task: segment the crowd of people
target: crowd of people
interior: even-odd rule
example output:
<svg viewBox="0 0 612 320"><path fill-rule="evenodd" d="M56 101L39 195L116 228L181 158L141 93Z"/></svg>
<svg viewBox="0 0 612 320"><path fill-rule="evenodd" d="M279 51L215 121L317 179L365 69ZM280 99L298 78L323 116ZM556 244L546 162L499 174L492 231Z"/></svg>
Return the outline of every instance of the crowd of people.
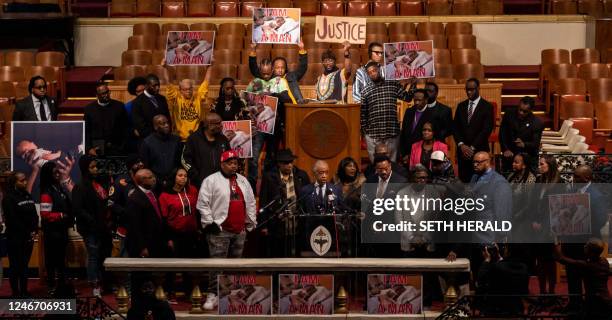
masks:
<svg viewBox="0 0 612 320"><path fill-rule="evenodd" d="M361 211L363 184L376 185L374 198L388 197L398 193L420 195L432 191L419 185L431 183L445 184L457 182L472 183L475 191L488 196L493 205L492 219L520 212L523 225L537 233L547 229L546 208L542 203L536 212L516 209L533 197L529 184L553 184L561 182L555 157L538 155L543 125L533 113L534 99L523 97L517 108L504 113L499 135L505 171L512 171L507 180L493 168L489 138L495 126L492 105L479 94L479 79L468 79L465 84L466 99L457 106L454 118L451 108L438 101L438 86L432 81L419 90L414 79L402 82L384 79L382 43L369 43L370 61L356 71L352 92L353 100L361 105L360 123L371 164L362 171L356 159L347 157L334 169L324 160L317 160L312 168L297 168L292 150L282 148L285 122L284 103L304 102L298 83L307 68L307 52L301 42L297 70L289 71L285 58L257 61L256 45L252 46L249 63L253 78L247 91L275 96L279 99L274 134L253 133L253 157L244 163L222 132L222 121L245 120L256 121L257 111L249 110L237 92L234 79L223 78L217 100L211 105L206 104L211 72L208 68L201 84L185 79L161 92L159 79L153 74L132 79L127 90L136 97L126 104L110 98L110 88L102 82L96 86L97 99L84 109L86 153L75 162L71 159L60 165L50 161L43 166L40 176L40 199L33 199L25 173L13 172L8 181L2 204L9 242L10 282L14 296L28 297L26 272L35 234L39 231L35 203L39 201L48 287L52 291L66 280L65 259L69 228L74 225L84 240L88 255L87 279L95 296L112 289L112 278L104 271L103 260L111 255L113 235L121 240L120 256L137 258L160 257L242 257L248 232L254 234L260 244L257 254L262 257L285 257L295 254L289 240L297 230L288 217L302 213L327 214L340 209ZM551 243L520 250L504 261L501 249L491 253L492 246L470 246L462 248L440 244L426 236L416 244L403 235L396 245L368 245L352 252L357 256L470 258L480 289L490 293L505 285L495 281L503 271L524 269L499 266L516 260L525 267L533 264L543 293L555 293L555 258L568 266L569 293L581 293L580 281L584 280L590 302L598 312L611 305L602 271L608 268L606 261L599 258L602 248L601 240L589 240L585 250L575 241L559 249ZM344 68L337 68L335 55L330 51L322 54L323 69L316 87L319 100L347 101L350 66L350 47L344 46ZM31 95L16 105L13 121L47 121L57 119L55 104L46 94L46 81L40 77L33 77L29 86ZM125 156L127 173L116 178L100 174L97 159L105 156ZM580 165L574 175L574 181L584 183L594 205L602 196L592 183L592 168ZM593 227L591 236L598 237L607 216L601 206L593 205ZM215 277L211 277L204 309L210 310L217 306ZM405 112L401 126L397 110L397 99L414 103ZM448 143L450 136L454 137L458 158L450 159ZM430 279L425 283L426 303L430 303L434 285ZM80 182L73 182L69 175L74 164L81 172ZM131 284L140 289L148 280L135 277ZM412 182L411 189L392 190L396 184ZM171 278L166 287L172 298L175 287ZM266 155L263 168L259 167L259 158L265 147ZM542 189L540 200L553 191L552 187ZM481 243L490 243L497 239L483 238ZM256 196L259 200L260 214L256 209ZM525 293L520 285L515 293ZM246 166L248 175L241 174Z"/></svg>

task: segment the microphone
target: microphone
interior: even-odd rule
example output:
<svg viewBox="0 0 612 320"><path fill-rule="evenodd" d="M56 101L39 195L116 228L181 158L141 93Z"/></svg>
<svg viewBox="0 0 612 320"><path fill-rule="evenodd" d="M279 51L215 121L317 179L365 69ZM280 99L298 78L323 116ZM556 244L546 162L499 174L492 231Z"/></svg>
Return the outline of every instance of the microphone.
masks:
<svg viewBox="0 0 612 320"><path fill-rule="evenodd" d="M266 211L266 209L267 209L277 202L280 199L277 197L263 207L259 209L258 213L260 214Z"/></svg>

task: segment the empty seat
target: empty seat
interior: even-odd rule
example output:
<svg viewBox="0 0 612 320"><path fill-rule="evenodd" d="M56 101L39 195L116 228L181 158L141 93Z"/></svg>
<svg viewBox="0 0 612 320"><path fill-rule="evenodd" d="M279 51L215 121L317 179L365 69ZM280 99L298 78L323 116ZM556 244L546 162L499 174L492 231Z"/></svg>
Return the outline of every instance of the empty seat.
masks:
<svg viewBox="0 0 612 320"><path fill-rule="evenodd" d="M215 65L216 64L237 64L240 60L241 62L240 56L241 52L240 50L226 49L215 49L213 54L214 54Z"/></svg>
<svg viewBox="0 0 612 320"><path fill-rule="evenodd" d="M604 54L605 55L601 57L601 61L609 64L612 63L612 48L609 48L605 50Z"/></svg>
<svg viewBox="0 0 612 320"><path fill-rule="evenodd" d="M185 5L183 1L163 1L162 4L162 17L184 17L185 15Z"/></svg>
<svg viewBox="0 0 612 320"><path fill-rule="evenodd" d="M268 6L266 7L273 8L288 8L292 7L292 5L291 0L268 0Z"/></svg>
<svg viewBox="0 0 612 320"><path fill-rule="evenodd" d="M448 22L445 28L445 32L447 36L459 34L466 34L471 35L473 32L473 28L471 23L467 22Z"/></svg>
<svg viewBox="0 0 612 320"><path fill-rule="evenodd" d="M570 62L570 52L565 49L545 49L541 51L541 57L540 80L540 89L543 90L544 86L543 80L547 78L548 70L549 66L553 64L562 64L560 63L569 64ZM543 91L539 94L543 95Z"/></svg>
<svg viewBox="0 0 612 320"><path fill-rule="evenodd" d="M160 17L160 0L136 0L136 8L135 15L141 17Z"/></svg>
<svg viewBox="0 0 612 320"><path fill-rule="evenodd" d="M152 64L154 65L158 65L162 64L162 63L165 58L165 50L152 50Z"/></svg>
<svg viewBox="0 0 612 320"><path fill-rule="evenodd" d="M156 49L156 45L157 37L152 35L135 35L128 38L128 50L152 50Z"/></svg>
<svg viewBox="0 0 612 320"><path fill-rule="evenodd" d="M451 11L451 5L449 1L447 0L426 0L426 15L436 16L443 15L450 15Z"/></svg>
<svg viewBox="0 0 612 320"><path fill-rule="evenodd" d="M128 65L130 66L125 66L113 68L114 80L123 81L128 81L135 77L140 76L145 76L146 74L145 66L141 65Z"/></svg>
<svg viewBox="0 0 612 320"><path fill-rule="evenodd" d="M396 16L397 14L397 9L395 0L377 0L372 2L372 10L373 16Z"/></svg>
<svg viewBox="0 0 612 320"><path fill-rule="evenodd" d="M612 130L612 101L605 101L607 102L602 102L594 104L595 114L597 119L596 130L601 129Z"/></svg>
<svg viewBox="0 0 612 320"><path fill-rule="evenodd" d="M217 31L217 29L216 24L212 23L194 23L189 26L189 29L192 31Z"/></svg>
<svg viewBox="0 0 612 320"><path fill-rule="evenodd" d="M252 17L253 15L253 10L256 8L261 8L265 6L265 1L242 1L241 4L241 16L244 17Z"/></svg>
<svg viewBox="0 0 612 320"><path fill-rule="evenodd" d="M434 80L435 83L438 84L457 84L457 80L453 78L440 78L436 76Z"/></svg>
<svg viewBox="0 0 612 320"><path fill-rule="evenodd" d="M460 83L464 82L469 78L476 78L482 81L485 80L484 71L484 67L480 64L470 64L469 63L465 64L453 65L453 75L456 80Z"/></svg>
<svg viewBox="0 0 612 320"><path fill-rule="evenodd" d="M503 2L500 0L479 0L477 1L478 13L480 15L499 15L503 14Z"/></svg>
<svg viewBox="0 0 612 320"><path fill-rule="evenodd" d="M36 65L44 66L61 67L65 67L65 55L63 52L53 51L45 51L43 52L38 52L35 57L35 61Z"/></svg>
<svg viewBox="0 0 612 320"><path fill-rule="evenodd" d="M456 34L448 36L448 49L476 49L476 36L469 34Z"/></svg>
<svg viewBox="0 0 612 320"><path fill-rule="evenodd" d="M0 69L0 81L6 81L15 82L26 81L24 71L22 67L10 66L1 66Z"/></svg>
<svg viewBox="0 0 612 320"><path fill-rule="evenodd" d="M320 49L329 48L330 44L329 43L321 42L316 42L315 39L314 35L310 35L306 36L302 36L301 40L303 41L305 49L307 47L309 51L313 49ZM249 39L249 43L250 41L252 39Z"/></svg>
<svg viewBox="0 0 612 320"><path fill-rule="evenodd" d="M347 16L370 16L370 3L369 1L361 0L352 0L354 1L349 1L347 2L346 13Z"/></svg>
<svg viewBox="0 0 612 320"><path fill-rule="evenodd" d="M587 89L590 102L595 103L603 102L608 101L612 101L612 78L601 78L597 79L592 79L587 82Z"/></svg>
<svg viewBox="0 0 612 320"><path fill-rule="evenodd" d="M237 74L237 66L234 64L218 64L216 63L210 67L212 68L211 72L211 82L215 82L227 77L236 78Z"/></svg>
<svg viewBox="0 0 612 320"><path fill-rule="evenodd" d="M581 64L578 68L578 77L582 79L587 80L599 78L604 78L608 77L608 68L606 64L600 63L587 63Z"/></svg>
<svg viewBox="0 0 612 320"><path fill-rule="evenodd" d="M419 36L419 40L433 40L433 48L442 49L448 48L447 47L447 39L445 35L441 34L427 34Z"/></svg>
<svg viewBox="0 0 612 320"><path fill-rule="evenodd" d="M578 0L578 13L597 17L602 16L604 12L604 9L603 2L599 0Z"/></svg>
<svg viewBox="0 0 612 320"><path fill-rule="evenodd" d="M223 23L218 26L218 31L220 35L227 35L238 36L243 37L246 33L245 29L245 25L241 23Z"/></svg>
<svg viewBox="0 0 612 320"><path fill-rule="evenodd" d="M320 5L321 15L328 16L344 16L344 2L341 0L321 0Z"/></svg>
<svg viewBox="0 0 612 320"><path fill-rule="evenodd" d="M423 35L432 34L438 34L443 35L444 33L444 25L440 22L421 22L417 24L417 34L420 39Z"/></svg>
<svg viewBox="0 0 612 320"><path fill-rule="evenodd" d="M366 33L383 34L388 34L387 30L387 26L386 23L382 22L371 22L366 24Z"/></svg>
<svg viewBox="0 0 612 320"><path fill-rule="evenodd" d="M240 36L220 36L215 39L215 48L224 49L232 49L239 50L243 48L243 40L244 38ZM225 34L220 31L219 34Z"/></svg>
<svg viewBox="0 0 612 320"><path fill-rule="evenodd" d="M318 1L306 0L293 0L293 7L296 8L300 8L301 10L301 15L304 16L314 16L318 14L319 14L319 5Z"/></svg>
<svg viewBox="0 0 612 320"><path fill-rule="evenodd" d="M575 49L571 51L571 64L597 63L601 62L600 61L600 55L598 50L593 48L583 48L579 49Z"/></svg>
<svg viewBox="0 0 612 320"><path fill-rule="evenodd" d="M235 1L215 1L214 4L214 12L216 17L236 17L240 16L238 14L239 3L237 0Z"/></svg>
<svg viewBox="0 0 612 320"><path fill-rule="evenodd" d="M189 27L187 24L181 23L166 23L161 25L161 34L159 35L167 37L167 33L170 31L189 31Z"/></svg>
<svg viewBox="0 0 612 320"><path fill-rule="evenodd" d="M388 26L388 32L390 36L390 37L396 34L412 34L416 35L416 27L414 23L410 22L391 22Z"/></svg>
<svg viewBox="0 0 612 320"><path fill-rule="evenodd" d="M594 108L592 103L584 101L568 100L562 100L561 102L559 116L560 120L565 120L565 119L586 117L593 118L594 116Z"/></svg>
<svg viewBox="0 0 612 320"><path fill-rule="evenodd" d="M308 51L308 57L307 57L309 65L311 63L320 63L322 54L328 50L330 50L326 48L319 48L315 49L312 49Z"/></svg>
<svg viewBox="0 0 612 320"><path fill-rule="evenodd" d="M273 48L271 52L272 60L276 57L284 57L286 60L288 64L294 63L298 63L298 50L296 49L284 48Z"/></svg>
<svg viewBox="0 0 612 320"><path fill-rule="evenodd" d="M160 34L160 28L159 24L155 23L138 23L133 25L133 35L151 35L156 36Z"/></svg>
<svg viewBox="0 0 612 320"><path fill-rule="evenodd" d="M550 13L555 14L577 14L577 4L575 0L551 0L549 7L550 9Z"/></svg>
<svg viewBox="0 0 612 320"><path fill-rule="evenodd" d="M135 3L129 0L114 0L110 3L109 12L109 17L131 17L134 15Z"/></svg>
<svg viewBox="0 0 612 320"><path fill-rule="evenodd" d="M187 16L192 17L209 17L213 15L213 7L212 0L199 1L193 0L189 0L187 7Z"/></svg>
<svg viewBox="0 0 612 320"><path fill-rule="evenodd" d="M147 74L155 74L159 79L161 84L169 84L173 82L173 78L170 69L165 67L161 65L149 65L148 67L147 65L145 70Z"/></svg>
<svg viewBox="0 0 612 320"><path fill-rule="evenodd" d="M592 144L594 122L594 118L575 117L569 118L573 123L573 128L578 130L580 135L585 137L584 143L588 144Z"/></svg>
<svg viewBox="0 0 612 320"><path fill-rule="evenodd" d="M480 64L481 59L480 50L476 49L454 49L450 50L451 54L451 62L454 64L464 64L469 63L476 64Z"/></svg>
<svg viewBox="0 0 612 320"><path fill-rule="evenodd" d="M421 0L399 0L398 3L399 16L420 16L424 14L424 8L423 1Z"/></svg>
<svg viewBox="0 0 612 320"><path fill-rule="evenodd" d="M31 51L8 51L5 55L5 64L9 66L29 67L35 64L35 53Z"/></svg>
<svg viewBox="0 0 612 320"><path fill-rule="evenodd" d="M174 67L175 69L175 82L178 82L184 79L193 79L196 83L200 83L204 78L207 66L195 65L178 65Z"/></svg>
<svg viewBox="0 0 612 320"><path fill-rule="evenodd" d="M435 66L435 77L438 78L453 78L453 66L450 64L443 64L436 61Z"/></svg>
<svg viewBox="0 0 612 320"><path fill-rule="evenodd" d="M453 0L452 3L452 14L455 15L476 15L477 13L477 8L476 3L472 0Z"/></svg>
<svg viewBox="0 0 612 320"><path fill-rule="evenodd" d="M577 100L586 101L586 84L584 80L577 78L562 78L555 81L554 96L554 104L555 106L553 118L554 128L558 128L559 120L560 120L559 113L560 108L558 107L565 101L572 100Z"/></svg>
<svg viewBox="0 0 612 320"><path fill-rule="evenodd" d="M308 68L302 79L298 82L302 85L315 85L318 77L322 72L322 64L320 63L312 63L308 65Z"/></svg>
<svg viewBox="0 0 612 320"><path fill-rule="evenodd" d="M418 39L416 35L417 34L403 33L390 33L389 40L392 42L404 42L417 41Z"/></svg>
<svg viewBox="0 0 612 320"><path fill-rule="evenodd" d="M450 51L447 49L433 49L433 52L435 64L451 64L451 58Z"/></svg>
<svg viewBox="0 0 612 320"><path fill-rule="evenodd" d="M386 34L378 33L373 33L367 32L366 35L366 40L364 45L361 45L367 48L368 44L372 42L387 43L389 39L388 35L385 33Z"/></svg>
<svg viewBox="0 0 612 320"><path fill-rule="evenodd" d="M4 81L0 81L0 100L4 100L7 99L13 103L15 103L14 102L16 98L16 91L15 86L13 82ZM10 119L6 119L4 120L8 120Z"/></svg>
<svg viewBox="0 0 612 320"><path fill-rule="evenodd" d="M242 64L238 66L237 73L236 83L240 85L245 85L249 84L253 77L250 71L248 64Z"/></svg>
<svg viewBox="0 0 612 320"><path fill-rule="evenodd" d="M122 53L122 66L133 65L152 65L152 57L151 52L144 50L127 50Z"/></svg>

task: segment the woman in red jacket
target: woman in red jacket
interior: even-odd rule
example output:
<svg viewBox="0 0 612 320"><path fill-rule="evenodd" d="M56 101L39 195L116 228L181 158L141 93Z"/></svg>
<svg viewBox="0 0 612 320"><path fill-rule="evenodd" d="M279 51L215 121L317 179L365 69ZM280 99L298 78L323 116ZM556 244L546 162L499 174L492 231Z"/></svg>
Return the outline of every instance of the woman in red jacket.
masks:
<svg viewBox="0 0 612 320"><path fill-rule="evenodd" d="M161 211L163 228L168 236L168 246L171 251L171 257L184 258L193 258L198 256L198 223L199 219L196 207L198 192L196 188L189 183L187 171L181 167L173 170L169 177L166 190L159 197L159 203ZM190 289L186 289L186 294L190 293ZM185 282L189 282L186 277ZM186 283L185 288L189 288Z"/></svg>
<svg viewBox="0 0 612 320"><path fill-rule="evenodd" d="M434 136L435 137L432 123L428 122L423 124L422 133L422 140L416 142L412 145L409 166L409 170L413 168L419 163L423 165L427 168L431 170L431 163L430 159L431 155L434 151L441 151L448 156L448 146L443 142L434 140Z"/></svg>

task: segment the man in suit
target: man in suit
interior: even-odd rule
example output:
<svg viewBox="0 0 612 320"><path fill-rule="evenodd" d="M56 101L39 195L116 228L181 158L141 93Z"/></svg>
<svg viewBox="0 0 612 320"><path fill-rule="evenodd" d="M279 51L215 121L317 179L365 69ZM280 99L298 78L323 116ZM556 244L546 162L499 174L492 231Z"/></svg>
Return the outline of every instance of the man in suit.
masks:
<svg viewBox="0 0 612 320"><path fill-rule="evenodd" d="M414 106L406 110L403 117L402 126L400 137L400 152L403 163L408 163L411 153L412 144L422 139L422 129L424 123L430 121L431 115L431 111L427 108L428 94L425 89L417 89L414 93L413 100Z"/></svg>
<svg viewBox="0 0 612 320"><path fill-rule="evenodd" d="M479 95L479 79L471 78L467 80L465 88L468 99L458 104L454 119L454 138L457 145L457 154L460 180L464 182L469 182L474 172L473 170L472 161L474 154L480 151L489 151L488 139L494 127L493 106Z"/></svg>
<svg viewBox="0 0 612 320"><path fill-rule="evenodd" d="M16 102L15 108L13 114L12 121L53 121L57 120L58 112L54 99L47 97L47 82L42 76L35 76L30 79L28 86L29 96L21 100Z"/></svg>
<svg viewBox="0 0 612 320"><path fill-rule="evenodd" d="M144 92L132 101L132 117L134 128L138 138L141 140L145 138L153 132L153 117L159 114L163 114L169 119L171 119L166 98L162 95L159 94L160 86L159 78L153 74L149 74L146 78L147 84Z"/></svg>
<svg viewBox="0 0 612 320"><path fill-rule="evenodd" d="M283 215L286 212L277 212L284 206L286 206L286 210L292 214L297 214L297 204L295 203L301 196L301 190L305 185L310 184L308 174L294 165L295 157L290 149L278 151L276 157L277 167L271 169L263 174L259 196L259 200L261 208L271 205L261 212L259 218L262 236L266 239L267 244L262 255L268 257L281 257L288 256L288 251L284 244L287 243L285 236L290 235L291 230L285 230L286 222L287 218L274 217L275 214Z"/></svg>
<svg viewBox="0 0 612 320"><path fill-rule="evenodd" d="M441 141L445 141L446 138L452 134L452 109L438 101L437 102L438 90L438 85L433 82L427 82L425 86L428 96L427 106L430 111L431 109L431 121L434 127L434 131L435 139Z"/></svg>
<svg viewBox="0 0 612 320"><path fill-rule="evenodd" d="M539 150L543 127L542 122L533 114L532 110L535 105L535 100L531 97L526 96L520 99L519 105L516 109L510 110L504 114L500 127L499 136L499 140L503 155L503 171L510 171L514 155L521 153L527 153L533 159L537 159ZM532 161L531 170L536 169L536 161Z"/></svg>
<svg viewBox="0 0 612 320"><path fill-rule="evenodd" d="M329 166L326 161L321 160L317 160L313 166L312 170L315 177L315 182L304 186L299 193L305 196L303 198L300 202L300 208L303 213L310 214L318 213L323 214L331 213L342 204L342 199L341 192L330 180L330 175Z"/></svg>
<svg viewBox="0 0 612 320"><path fill-rule="evenodd" d="M388 157L390 156L387 144L383 142L379 142L375 147L374 152L374 158L383 156ZM405 167L397 163L392 161L391 163L392 171L404 177L408 176L408 173ZM374 163L371 163L364 171L364 176L367 178L376 174L376 167Z"/></svg>

